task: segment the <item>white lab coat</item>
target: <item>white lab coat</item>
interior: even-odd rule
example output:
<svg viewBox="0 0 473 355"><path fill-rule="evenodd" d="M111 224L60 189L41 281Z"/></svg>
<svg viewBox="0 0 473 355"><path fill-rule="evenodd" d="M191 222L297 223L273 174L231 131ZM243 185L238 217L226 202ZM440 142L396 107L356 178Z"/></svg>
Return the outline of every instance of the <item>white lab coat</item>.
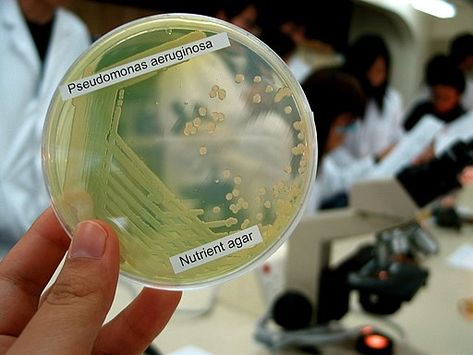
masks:
<svg viewBox="0 0 473 355"><path fill-rule="evenodd" d="M0 219L0 242L11 242L20 237L34 220L49 204L49 197L46 190L41 169L41 138L43 125L49 103L61 78L72 63L90 45L90 35L84 24L73 14L63 9L57 11L51 34L51 41L42 67L34 42L16 0L0 0L0 118L1 125L0 136Z"/></svg>
<svg viewBox="0 0 473 355"><path fill-rule="evenodd" d="M429 115L424 116L414 128L406 134L381 164L375 164L374 160L369 156L359 159L354 159L348 151L343 147L338 148L326 155L322 160L313 189L305 210L307 214L315 214L322 201L344 191L348 191L357 182L364 180L383 179L397 174L430 144L434 143L435 152L437 156L441 155L444 151L459 141L469 142L473 137L473 111L469 111L449 124L445 124L434 117Z"/></svg>
<svg viewBox="0 0 473 355"><path fill-rule="evenodd" d="M345 149L341 147L327 154L321 159L321 163L318 169L317 176L314 182L313 188L305 209L305 214L315 214L323 201L335 195L344 191L348 191L354 183L360 181L369 176L375 167L375 162L373 158L369 156L355 160Z"/></svg>
<svg viewBox="0 0 473 355"><path fill-rule="evenodd" d="M367 104L364 119L357 123L358 128L348 133L345 141L344 146L355 158L362 158L369 155L373 156L378 154L391 145L400 140L404 133L403 126L403 114L404 116L403 103L400 95L394 88L388 88L384 100L384 109L381 113L373 100L369 100Z"/></svg>
<svg viewBox="0 0 473 355"><path fill-rule="evenodd" d="M384 111L382 116L373 100L368 103L363 121L358 123L356 127L352 132L348 132L343 145L323 157L311 196L307 205L306 213L310 214L315 212L319 207L322 201L344 191L348 191L353 184L369 177L375 166L374 156L384 149L397 142L403 137L404 132L402 126L403 111L402 100L398 92L391 88L387 89L384 104Z"/></svg>
<svg viewBox="0 0 473 355"><path fill-rule="evenodd" d="M446 125L436 136L434 142L434 148L436 156L440 156L442 154L454 144L459 141L468 142L473 140L473 110L467 112L452 122Z"/></svg>

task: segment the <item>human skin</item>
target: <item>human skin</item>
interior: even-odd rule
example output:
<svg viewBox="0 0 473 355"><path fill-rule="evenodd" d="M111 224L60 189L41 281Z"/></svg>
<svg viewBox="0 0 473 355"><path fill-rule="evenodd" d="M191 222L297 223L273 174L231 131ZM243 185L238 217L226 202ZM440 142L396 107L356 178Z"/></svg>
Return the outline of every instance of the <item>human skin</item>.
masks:
<svg viewBox="0 0 473 355"><path fill-rule="evenodd" d="M81 222L71 242L52 210L48 208L38 219L24 236L0 262L0 354L118 354L141 354L166 325L176 308L181 296L181 292L145 288L123 311L107 324L103 324L114 298L119 272L119 245L117 237L111 227L99 220ZM43 291L64 256L67 252L63 268L49 290Z"/></svg>

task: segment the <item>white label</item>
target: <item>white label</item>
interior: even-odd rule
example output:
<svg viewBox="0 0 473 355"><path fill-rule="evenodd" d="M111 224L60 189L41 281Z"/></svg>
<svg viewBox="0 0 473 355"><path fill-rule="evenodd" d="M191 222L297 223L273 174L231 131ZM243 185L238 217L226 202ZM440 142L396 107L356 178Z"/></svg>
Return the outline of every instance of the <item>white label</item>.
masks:
<svg viewBox="0 0 473 355"><path fill-rule="evenodd" d="M216 51L231 46L226 32L224 32L168 50L127 63L78 80L61 85L59 88L63 100L69 99L92 92L135 77L188 60L195 57Z"/></svg>
<svg viewBox="0 0 473 355"><path fill-rule="evenodd" d="M176 274L198 266L234 253L245 248L249 248L255 246L263 241L262 237L257 226L253 226L217 240L213 241L174 256L170 257L170 261Z"/></svg>

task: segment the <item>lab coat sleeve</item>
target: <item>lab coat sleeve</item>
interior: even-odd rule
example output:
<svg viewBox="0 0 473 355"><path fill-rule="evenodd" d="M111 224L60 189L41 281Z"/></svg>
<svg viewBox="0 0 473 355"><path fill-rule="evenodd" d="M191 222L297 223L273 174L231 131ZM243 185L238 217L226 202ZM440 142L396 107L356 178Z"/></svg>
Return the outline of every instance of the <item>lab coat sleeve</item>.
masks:
<svg viewBox="0 0 473 355"><path fill-rule="evenodd" d="M315 180L323 186L320 189L320 200L324 200L331 197L336 194L350 189L353 184L366 178L375 167L375 163L373 157L367 157L359 159L353 158L347 152L340 148L322 158L322 162L319 176Z"/></svg>
<svg viewBox="0 0 473 355"><path fill-rule="evenodd" d="M404 131L402 123L404 113L403 102L399 93L394 88L388 88L383 101L384 103L383 110L380 110L373 98L369 100L366 107L364 118L358 121L353 130L347 134L345 141L343 145L352 155L358 158L363 158L367 156L379 155L402 138Z"/></svg>
<svg viewBox="0 0 473 355"><path fill-rule="evenodd" d="M404 134L403 122L404 116L404 110L403 101L399 93L395 89L390 89L388 92L389 103L390 107L390 128L388 131L390 135L389 140L389 144L393 144L401 140Z"/></svg>
<svg viewBox="0 0 473 355"><path fill-rule="evenodd" d="M316 179L313 184L312 188L305 206L304 213L304 214L308 215L312 215L316 213L319 208L321 201L321 190L323 187L323 183L321 182L321 178L316 178Z"/></svg>
<svg viewBox="0 0 473 355"><path fill-rule="evenodd" d="M454 144L459 141L467 142L473 139L473 110L466 113L454 121L448 124L444 129L439 132L435 138L434 143L435 156L440 156L443 152L449 148Z"/></svg>

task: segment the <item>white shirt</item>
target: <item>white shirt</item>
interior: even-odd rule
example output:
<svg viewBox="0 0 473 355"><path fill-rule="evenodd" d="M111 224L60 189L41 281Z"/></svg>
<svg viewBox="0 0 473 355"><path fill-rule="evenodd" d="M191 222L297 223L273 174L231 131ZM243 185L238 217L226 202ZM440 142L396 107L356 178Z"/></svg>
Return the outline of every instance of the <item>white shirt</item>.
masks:
<svg viewBox="0 0 473 355"><path fill-rule="evenodd" d="M450 124L445 124L434 117L425 116L414 129L408 132L401 140L394 150L385 158L381 164L376 165L370 156L355 160L344 147L340 147L327 155L323 158L305 211L308 215L316 213L322 201L343 191L349 191L353 184L363 180L384 179L395 175L411 162L412 158L422 151L433 141L437 157L458 141L470 141L473 137L473 111L469 111Z"/></svg>
<svg viewBox="0 0 473 355"><path fill-rule="evenodd" d="M362 158L369 155L374 156L398 141L402 136L404 131L402 126L403 114L403 103L400 95L394 88L388 88L384 100L384 108L382 113L373 100L369 100L367 104L364 119L357 123L358 127L347 135L344 146L355 158Z"/></svg>
<svg viewBox="0 0 473 355"><path fill-rule="evenodd" d="M350 189L353 184L369 176L375 165L374 160L369 156L359 159L355 159L343 148L338 148L323 157L315 180L313 188L305 209L306 214L315 214L323 201L337 194Z"/></svg>
<svg viewBox="0 0 473 355"><path fill-rule="evenodd" d="M446 125L439 133L435 138L434 143L434 148L436 156L439 156L456 143L460 141L467 142L471 141L473 138L473 110L467 112L452 122Z"/></svg>
<svg viewBox="0 0 473 355"><path fill-rule="evenodd" d="M339 66L344 61L341 55L335 52L331 53L325 53L312 49L301 47L299 47L289 59L287 64L290 70L298 82L302 83L315 71L323 68Z"/></svg>
<svg viewBox="0 0 473 355"><path fill-rule="evenodd" d="M403 111L402 100L398 92L392 88L388 88L384 101L384 110L382 115L372 99L368 104L363 122L358 123L354 130L348 133L343 145L323 157L311 196L306 209L306 213L314 213L319 207L322 201L344 191L348 191L353 184L369 177L375 166L373 157L384 149L397 142L401 139L404 133L402 126Z"/></svg>
<svg viewBox="0 0 473 355"><path fill-rule="evenodd" d="M2 129L0 131L0 174L0 242L13 241L19 238L36 218L49 204L49 197L46 190L41 169L41 145L42 129L49 103L61 79L71 64L90 45L90 36L86 27L75 15L62 9L57 11L53 25L48 50L42 67L36 47L16 0L0 0L0 120Z"/></svg>

